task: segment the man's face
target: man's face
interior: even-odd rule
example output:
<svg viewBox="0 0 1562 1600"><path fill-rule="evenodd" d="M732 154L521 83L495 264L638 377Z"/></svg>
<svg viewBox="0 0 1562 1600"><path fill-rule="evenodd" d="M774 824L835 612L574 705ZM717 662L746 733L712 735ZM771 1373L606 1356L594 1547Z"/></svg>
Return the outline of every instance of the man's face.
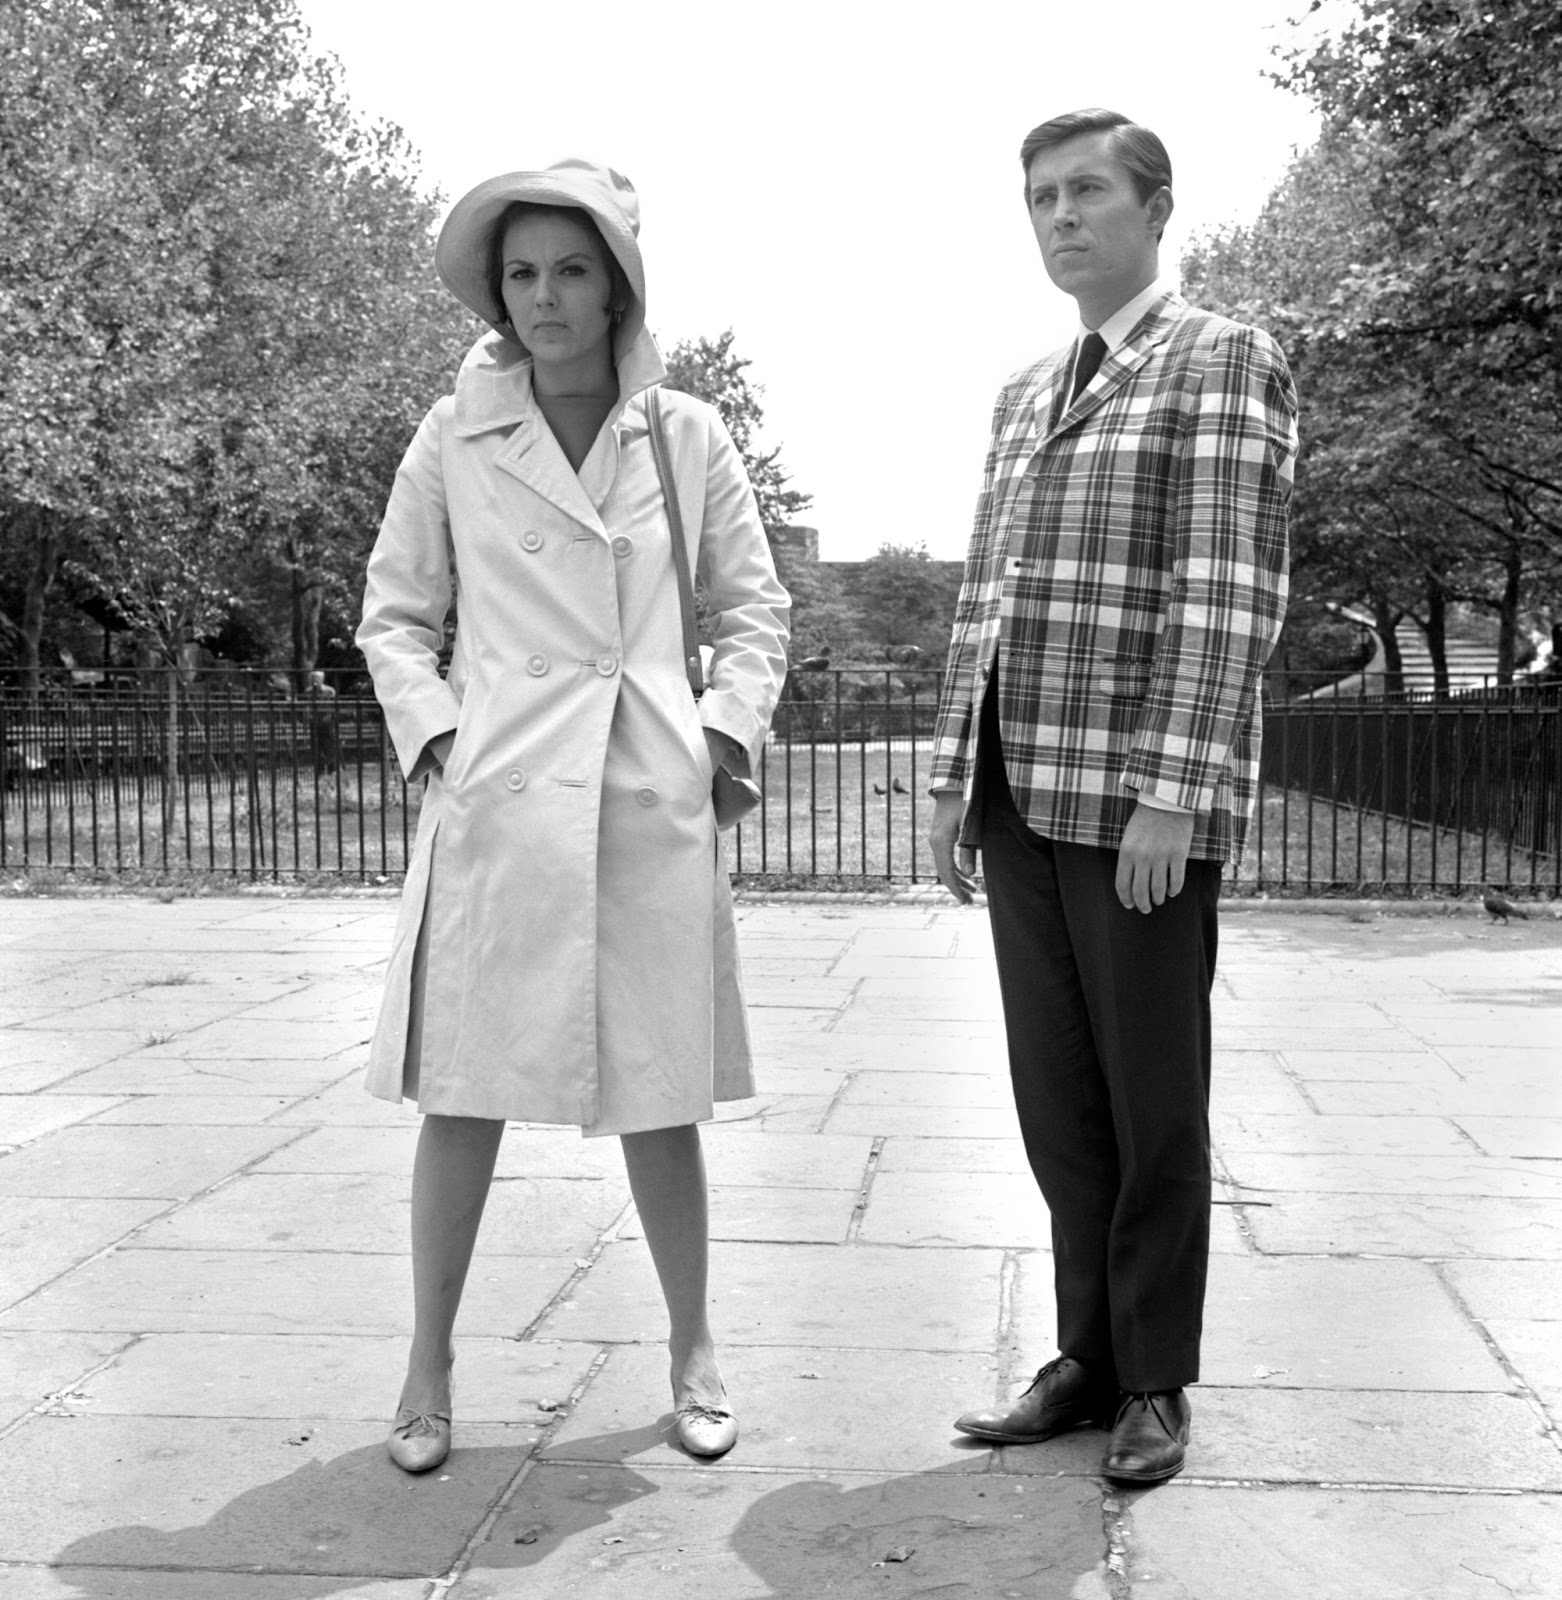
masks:
<svg viewBox="0 0 1562 1600"><path fill-rule="evenodd" d="M1171 210L1170 191L1162 187L1147 201L1140 201L1130 172L1110 152L1110 131L1084 134L1035 154L1027 176L1027 200L1033 227L1049 277L1058 288L1076 299L1087 325L1096 326L1152 282L1158 271L1158 234Z"/></svg>

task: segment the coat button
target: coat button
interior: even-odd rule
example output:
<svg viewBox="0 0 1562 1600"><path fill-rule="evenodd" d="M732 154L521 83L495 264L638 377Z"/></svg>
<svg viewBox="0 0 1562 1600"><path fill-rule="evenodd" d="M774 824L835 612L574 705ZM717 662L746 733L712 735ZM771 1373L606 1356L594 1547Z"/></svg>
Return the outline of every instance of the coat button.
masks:
<svg viewBox="0 0 1562 1600"><path fill-rule="evenodd" d="M505 781L507 788L513 792L520 792L525 786L527 781L525 772L518 768L512 768L506 774Z"/></svg>
<svg viewBox="0 0 1562 1600"><path fill-rule="evenodd" d="M647 807L654 806L658 800L658 793L653 787L645 786L637 790L636 797L640 804Z"/></svg>
<svg viewBox="0 0 1562 1600"><path fill-rule="evenodd" d="M618 535L612 539L612 550L616 557L625 558L633 552L633 541L628 535Z"/></svg>
<svg viewBox="0 0 1562 1600"><path fill-rule="evenodd" d="M604 654L597 659L596 668L599 674L604 677L611 677L618 671L618 662L616 657L610 654Z"/></svg>
<svg viewBox="0 0 1562 1600"><path fill-rule="evenodd" d="M545 654L538 653L530 656L527 662L527 670L531 675L539 677L547 674L550 668L549 658Z"/></svg>
<svg viewBox="0 0 1562 1600"><path fill-rule="evenodd" d="M531 552L541 549L543 542L542 535L535 530L529 530L523 536L521 542L524 549Z"/></svg>

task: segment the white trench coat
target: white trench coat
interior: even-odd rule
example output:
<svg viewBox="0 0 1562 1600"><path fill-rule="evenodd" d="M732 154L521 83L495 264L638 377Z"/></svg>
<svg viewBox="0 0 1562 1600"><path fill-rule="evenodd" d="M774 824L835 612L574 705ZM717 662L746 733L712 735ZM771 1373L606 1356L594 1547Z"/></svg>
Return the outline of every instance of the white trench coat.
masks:
<svg viewBox="0 0 1562 1600"><path fill-rule="evenodd" d="M784 675L787 607L740 456L715 410L687 395L664 391L663 409L690 559L705 581L715 634L708 690L696 703L686 680L669 530L647 430L642 391L664 374L654 343L643 331L619 363L622 397L577 476L532 398L529 361L513 342L493 333L473 348L450 396L429 412L402 462L369 567L359 636L403 771L419 776L430 739L457 730L444 773L430 770L366 1082L378 1097L415 1097L422 1112L581 1125L588 1133L620 1133L694 1122L754 1090L730 894L709 797L711 770L702 724L729 734L756 764ZM447 679L436 668L454 577L458 631Z"/></svg>

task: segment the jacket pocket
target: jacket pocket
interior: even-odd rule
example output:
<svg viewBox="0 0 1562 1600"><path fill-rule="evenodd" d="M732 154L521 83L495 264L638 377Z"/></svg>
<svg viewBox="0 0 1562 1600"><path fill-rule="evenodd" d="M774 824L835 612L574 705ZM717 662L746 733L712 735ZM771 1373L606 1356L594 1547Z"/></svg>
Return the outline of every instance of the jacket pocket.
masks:
<svg viewBox="0 0 1562 1600"><path fill-rule="evenodd" d="M1149 690L1152 660L1144 657L1107 655L1100 657L1095 680L1101 692L1114 698L1143 699Z"/></svg>

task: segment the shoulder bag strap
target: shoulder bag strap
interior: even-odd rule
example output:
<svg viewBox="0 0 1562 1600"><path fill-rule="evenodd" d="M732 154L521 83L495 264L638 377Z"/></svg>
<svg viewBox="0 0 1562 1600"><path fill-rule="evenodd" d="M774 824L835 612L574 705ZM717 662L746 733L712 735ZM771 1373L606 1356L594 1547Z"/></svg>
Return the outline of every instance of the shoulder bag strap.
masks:
<svg viewBox="0 0 1562 1600"><path fill-rule="evenodd" d="M686 670L692 694L698 699L704 691L704 670L698 644L694 600L687 558L686 542L661 413L659 389L653 386L646 392L645 403L649 426L649 437L664 500L671 533L672 556L678 587Z"/></svg>

